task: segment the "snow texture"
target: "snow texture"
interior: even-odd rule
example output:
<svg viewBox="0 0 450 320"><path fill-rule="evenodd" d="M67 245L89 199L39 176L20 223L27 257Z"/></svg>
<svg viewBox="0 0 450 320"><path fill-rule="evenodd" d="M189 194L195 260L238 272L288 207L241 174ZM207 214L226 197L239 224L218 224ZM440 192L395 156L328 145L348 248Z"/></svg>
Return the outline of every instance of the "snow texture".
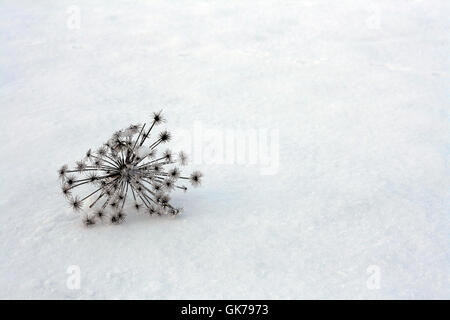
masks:
<svg viewBox="0 0 450 320"><path fill-rule="evenodd" d="M449 213L449 140L450 2L445 0L312 1L35 1L12 0L0 2L0 118L2 131L0 149L0 298L119 299L215 299L386 298L391 299L450 298ZM149 119L152 112L162 109L173 132L177 151L191 134L201 153L190 166L205 173L203 186L172 198L186 210L176 219L149 217L130 212L128 222L119 226L101 225L86 229L61 196L56 170L63 164L79 160L89 148L100 146L114 131ZM280 134L274 141L279 157L279 170L263 174L258 159L220 161L220 143L193 136L197 125L208 131L238 132L236 143L251 140L245 130L263 129ZM68 284L70 266L79 266L81 281L79 290ZM192 154L196 148L186 145L185 150Z"/></svg>

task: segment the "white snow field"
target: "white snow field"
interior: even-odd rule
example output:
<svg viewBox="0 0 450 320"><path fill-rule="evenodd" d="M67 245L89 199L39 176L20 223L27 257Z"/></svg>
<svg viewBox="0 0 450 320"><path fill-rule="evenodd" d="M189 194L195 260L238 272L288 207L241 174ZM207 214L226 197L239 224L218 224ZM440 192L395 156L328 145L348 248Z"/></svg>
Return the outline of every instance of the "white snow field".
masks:
<svg viewBox="0 0 450 320"><path fill-rule="evenodd" d="M0 2L0 170L0 298L7 299L348 299L450 299L449 208L450 2L445 0L319 1L30 1L13 0ZM167 127L176 135L172 145L194 155L190 168L204 172L203 187L173 194L174 202L185 207L183 214L175 218L139 216L129 208L127 222L118 226L103 224L85 228L62 196L56 170L64 163L72 165L90 148L99 147L115 131L132 123L148 121L153 111L164 109ZM260 150L251 153L252 132L258 132ZM229 154L230 147L244 151Z"/></svg>

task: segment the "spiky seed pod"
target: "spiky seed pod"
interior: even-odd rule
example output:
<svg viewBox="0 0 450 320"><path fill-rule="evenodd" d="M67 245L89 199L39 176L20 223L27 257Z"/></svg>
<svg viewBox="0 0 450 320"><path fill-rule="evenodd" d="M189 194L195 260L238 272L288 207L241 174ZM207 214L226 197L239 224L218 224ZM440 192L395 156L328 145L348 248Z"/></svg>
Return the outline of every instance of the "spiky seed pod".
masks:
<svg viewBox="0 0 450 320"><path fill-rule="evenodd" d="M106 148L103 146L99 148L96 153L97 153L98 156L102 158L103 157L107 155L107 148Z"/></svg>
<svg viewBox="0 0 450 320"><path fill-rule="evenodd" d="M83 218L83 224L88 227L93 225L95 224L95 220L94 218L87 215Z"/></svg>
<svg viewBox="0 0 450 320"><path fill-rule="evenodd" d="M172 154L171 150L167 149L163 154L163 156L166 161L167 162L171 162L172 160Z"/></svg>
<svg viewBox="0 0 450 320"><path fill-rule="evenodd" d="M106 208L112 208L114 213L108 216L108 220L114 224L123 222L126 216L123 210L126 210L127 199L132 197L135 209L140 210L143 206L150 215L177 215L182 210L173 207L170 203L169 193L177 188L185 192L187 187L174 184L179 179L189 180L195 187L200 184L202 175L198 171L188 176L182 176L179 168L170 166L175 163L172 153L169 149L158 156L156 151L158 146L171 140L171 134L166 130L160 132L155 141L150 142L148 138L153 128L164 121L161 112L153 113L151 124L130 125L127 129L116 131L111 138L93 153L90 148L86 153L85 159L77 162L74 170L69 170L67 164L57 171L61 181L61 188L64 195L69 201L70 206L76 211L81 211L85 200L90 203L89 208L93 210L93 214L86 213L84 223L90 226L92 221L104 220ZM82 186L87 187L92 186L95 188L82 197L72 196L72 192ZM178 165L184 165L188 162L185 152L179 152L176 158Z"/></svg>
<svg viewBox="0 0 450 320"><path fill-rule="evenodd" d="M97 217L97 218L102 220L105 216L106 215L103 209L97 209L95 212L95 217Z"/></svg>
<svg viewBox="0 0 450 320"><path fill-rule="evenodd" d="M156 214L157 212L157 211L154 206L153 207L152 205L147 208L147 213L150 215Z"/></svg>
<svg viewBox="0 0 450 320"><path fill-rule="evenodd" d="M74 211L79 211L81 210L83 206L83 203L77 196L72 198L69 201L69 203L71 207Z"/></svg>
<svg viewBox="0 0 450 320"><path fill-rule="evenodd" d="M126 217L126 214L122 211L120 211L116 213L116 215L120 224L121 223L124 221L125 221Z"/></svg>
<svg viewBox="0 0 450 320"><path fill-rule="evenodd" d="M160 139L163 143L166 142L170 141L171 137L171 135L169 131L165 130L166 131L162 131L159 136Z"/></svg>
<svg viewBox="0 0 450 320"><path fill-rule="evenodd" d="M159 192L155 194L155 201L158 203L160 203L163 195L163 192Z"/></svg>
<svg viewBox="0 0 450 320"><path fill-rule="evenodd" d="M191 184L195 187L199 186L201 183L202 173L198 171L196 171L191 174L190 179Z"/></svg>
<svg viewBox="0 0 450 320"><path fill-rule="evenodd" d="M67 184L63 184L61 188L61 190L63 194L66 198L71 198L72 195L70 187Z"/></svg>
<svg viewBox="0 0 450 320"><path fill-rule="evenodd" d="M170 197L166 194L165 194L161 197L160 202L164 208L165 207L168 205L168 204L170 200Z"/></svg>
<svg viewBox="0 0 450 320"><path fill-rule="evenodd" d="M154 124L159 124L163 122L165 122L165 120L162 115L162 110L158 112L154 112L153 115L153 120Z"/></svg>
<svg viewBox="0 0 450 320"><path fill-rule="evenodd" d="M111 216L110 219L110 223L115 224L119 224L120 222L120 221L116 214L115 214Z"/></svg>
<svg viewBox="0 0 450 320"><path fill-rule="evenodd" d="M169 176L170 178L175 180L179 178L181 172L180 171L178 168L175 167L170 170L169 171Z"/></svg>
<svg viewBox="0 0 450 320"><path fill-rule="evenodd" d="M86 168L86 163L82 160L76 162L76 170L80 173L82 173Z"/></svg>
<svg viewBox="0 0 450 320"><path fill-rule="evenodd" d="M96 158L93 162L93 165L97 168L98 168L102 165L102 161L100 159Z"/></svg>
<svg viewBox="0 0 450 320"><path fill-rule="evenodd" d="M68 186L70 186L74 185L75 181L76 181L76 177L73 175L69 175L71 176L67 176L65 181Z"/></svg>
<svg viewBox="0 0 450 320"><path fill-rule="evenodd" d="M89 174L88 178L91 183L93 183L97 181L99 176L98 175L96 172L93 172L89 173Z"/></svg>
<svg viewBox="0 0 450 320"><path fill-rule="evenodd" d="M163 186L164 184L164 189L169 192L171 191L175 188L174 181L170 179L166 179L165 181L164 179Z"/></svg>
<svg viewBox="0 0 450 320"><path fill-rule="evenodd" d="M66 176L68 169L68 165L64 165L58 170L58 174L60 178L61 179L65 179L66 177Z"/></svg>

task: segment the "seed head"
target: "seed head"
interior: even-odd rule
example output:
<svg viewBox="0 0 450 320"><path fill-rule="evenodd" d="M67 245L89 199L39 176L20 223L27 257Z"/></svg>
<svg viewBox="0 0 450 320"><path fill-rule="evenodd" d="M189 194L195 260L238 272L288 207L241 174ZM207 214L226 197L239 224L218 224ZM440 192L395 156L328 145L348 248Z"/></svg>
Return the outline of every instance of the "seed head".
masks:
<svg viewBox="0 0 450 320"><path fill-rule="evenodd" d="M65 197L70 199L72 195L70 187L66 184L63 184L61 188L62 192Z"/></svg>
<svg viewBox="0 0 450 320"><path fill-rule="evenodd" d="M161 124L159 123L165 122L165 120L162 115L162 109L161 111L153 113L153 122L156 124Z"/></svg>
<svg viewBox="0 0 450 320"><path fill-rule="evenodd" d="M160 133L159 137L161 141L161 142L165 143L169 141L170 141L171 137L171 135L169 131L165 130Z"/></svg>
<svg viewBox="0 0 450 320"><path fill-rule="evenodd" d="M76 177L73 175L69 175L71 176L67 176L66 181L65 181L68 186L73 186L76 180Z"/></svg>
<svg viewBox="0 0 450 320"><path fill-rule="evenodd" d="M102 158L107 155L107 150L106 148L102 146L103 147L100 147L97 151L97 155Z"/></svg>
<svg viewBox="0 0 450 320"><path fill-rule="evenodd" d="M147 213L150 215L156 214L157 213L157 209L155 209L155 207L151 205L147 208Z"/></svg>
<svg viewBox="0 0 450 320"><path fill-rule="evenodd" d="M64 179L66 176L67 170L68 172L68 167L67 165L63 165L58 171L58 174L61 179Z"/></svg>
<svg viewBox="0 0 450 320"><path fill-rule="evenodd" d="M164 153L163 155L166 161L167 162L171 162L172 160L172 154L171 150L167 149Z"/></svg>
<svg viewBox="0 0 450 320"><path fill-rule="evenodd" d="M78 161L76 163L76 170L81 173L83 171L86 169L86 163L82 160Z"/></svg>
<svg viewBox="0 0 450 320"><path fill-rule="evenodd" d="M77 212L81 210L83 206L83 203L77 196L70 199L69 200L70 206L71 206L73 210Z"/></svg>
<svg viewBox="0 0 450 320"><path fill-rule="evenodd" d="M190 181L192 185L192 186L196 187L200 185L201 183L201 179L203 175L202 173L198 171L194 171L191 175L190 177Z"/></svg>
<svg viewBox="0 0 450 320"><path fill-rule="evenodd" d="M179 178L180 174L180 170L179 169L175 167L176 168L171 169L169 172L169 176L170 178L175 180Z"/></svg>
<svg viewBox="0 0 450 320"><path fill-rule="evenodd" d="M165 190L170 192L171 191L174 189L174 181L171 179L165 179L163 183Z"/></svg>
<svg viewBox="0 0 450 320"><path fill-rule="evenodd" d="M161 111L153 114L150 125L133 124L124 130L116 131L109 140L93 153L91 148L85 154L84 160L76 162L75 169L69 170L66 164L57 171L61 181L61 191L75 211L82 211L84 200L90 203L89 208L92 208L92 212L83 217L83 223L88 226L100 221L109 221L114 224L119 224L125 220L126 214L122 211L132 206L137 210L144 208L151 215L177 215L182 209L174 208L170 203L170 192L177 190L187 191L187 187L175 184L181 179L188 180L195 186L200 184L202 175L197 171L187 177L181 175L181 171L178 167L168 166L176 162L183 166L187 164L187 155L183 152L179 152L175 158L170 150L160 153L157 149L160 144L169 142L172 137L169 131L164 130L155 136L152 142L149 137L152 129L157 125L165 121ZM87 193L79 197L71 194L78 190L82 190ZM105 210L108 206L112 208L113 214L106 215ZM131 201L130 205L126 201Z"/></svg>
<svg viewBox="0 0 450 320"><path fill-rule="evenodd" d="M103 209L97 209L95 212L95 216L100 219L103 219L105 216L105 211L104 213Z"/></svg>
<svg viewBox="0 0 450 320"><path fill-rule="evenodd" d="M87 227L91 226L95 224L95 222L94 218L90 217L87 214L83 219L83 224Z"/></svg>

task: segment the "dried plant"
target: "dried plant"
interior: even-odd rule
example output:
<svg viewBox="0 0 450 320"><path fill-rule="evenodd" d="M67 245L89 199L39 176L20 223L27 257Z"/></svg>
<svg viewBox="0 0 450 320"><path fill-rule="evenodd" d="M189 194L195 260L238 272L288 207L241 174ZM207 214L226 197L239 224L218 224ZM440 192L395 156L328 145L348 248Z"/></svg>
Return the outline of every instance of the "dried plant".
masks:
<svg viewBox="0 0 450 320"><path fill-rule="evenodd" d="M58 172L61 182L61 189L63 194L67 199L72 209L83 214L83 222L87 227L101 221L107 221L117 225L126 219L125 206L128 201L132 201L134 209L139 211L144 210L151 215L178 215L182 209L173 207L170 203L170 193L175 189L187 191L187 187L179 182L188 181L195 187L201 184L202 173L195 171L189 176L182 176L180 170L175 164L182 166L187 165L187 155L182 151L174 156L169 149L158 155L157 148L171 140L171 134L165 130L159 133L152 143L150 137L153 129L165 121L160 111L153 114L151 125L130 125L127 129L118 131L101 147L95 152L88 150L83 160L78 161L72 170L66 165L62 166ZM73 195L75 190L90 189L85 187L93 187L82 196ZM90 202L86 209L85 202Z"/></svg>

